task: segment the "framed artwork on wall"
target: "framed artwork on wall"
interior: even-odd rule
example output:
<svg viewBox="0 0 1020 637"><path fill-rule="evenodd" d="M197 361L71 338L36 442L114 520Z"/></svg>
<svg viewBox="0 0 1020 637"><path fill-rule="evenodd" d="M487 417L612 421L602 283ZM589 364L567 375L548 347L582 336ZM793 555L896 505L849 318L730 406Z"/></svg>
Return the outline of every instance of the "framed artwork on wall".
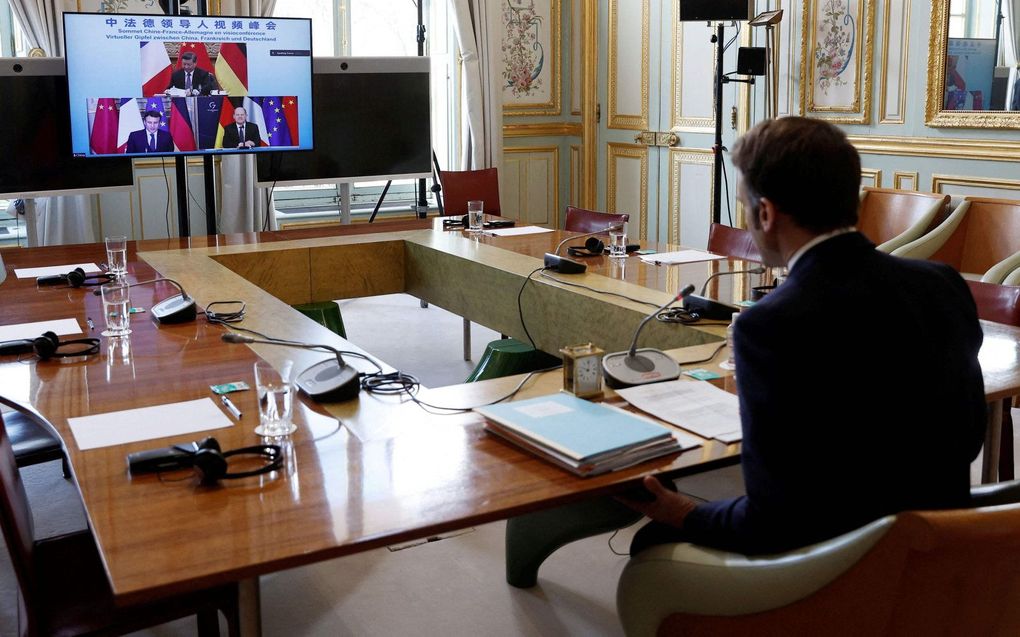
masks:
<svg viewBox="0 0 1020 637"><path fill-rule="evenodd" d="M560 0L506 0L502 5L501 26L502 78L504 105L504 114L509 115L557 115L561 113L560 98Z"/></svg>
<svg viewBox="0 0 1020 637"><path fill-rule="evenodd" d="M79 12L118 13L141 14L164 14L157 0L77 0L77 7Z"/></svg>
<svg viewBox="0 0 1020 637"><path fill-rule="evenodd" d="M801 81L801 113L839 123L870 124L874 40L875 0L804 0L802 30Z"/></svg>

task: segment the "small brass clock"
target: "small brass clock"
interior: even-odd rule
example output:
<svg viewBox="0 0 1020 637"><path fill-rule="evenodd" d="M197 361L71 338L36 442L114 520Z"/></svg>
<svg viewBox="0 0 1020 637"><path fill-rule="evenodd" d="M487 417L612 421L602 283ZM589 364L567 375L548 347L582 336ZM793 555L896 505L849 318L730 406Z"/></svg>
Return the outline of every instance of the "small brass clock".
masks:
<svg viewBox="0 0 1020 637"><path fill-rule="evenodd" d="M590 343L565 347L559 350L563 357L563 389L581 398L594 398L601 397L603 393L603 383L602 358L604 351Z"/></svg>

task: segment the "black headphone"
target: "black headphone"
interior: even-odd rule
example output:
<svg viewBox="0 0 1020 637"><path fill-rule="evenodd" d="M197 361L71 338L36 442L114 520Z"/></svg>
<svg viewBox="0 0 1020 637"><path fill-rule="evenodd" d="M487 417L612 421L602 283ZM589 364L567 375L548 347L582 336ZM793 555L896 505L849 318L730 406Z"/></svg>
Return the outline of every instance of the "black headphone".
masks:
<svg viewBox="0 0 1020 637"><path fill-rule="evenodd" d="M199 444L197 449L189 459L190 463L203 484L213 484L220 480L227 479L237 479L259 475L271 472L278 469L282 466L284 457L280 446L276 445L266 444L241 448L224 452L215 438L210 437L205 439ZM249 471L229 472L228 458L239 455L253 455L263 458L267 462L261 467Z"/></svg>
<svg viewBox="0 0 1020 637"><path fill-rule="evenodd" d="M592 236L587 239L584 246L568 246L568 255L576 257L582 257L601 256L605 250L605 245L603 241L597 237Z"/></svg>
<svg viewBox="0 0 1020 637"><path fill-rule="evenodd" d="M94 273L88 274L80 267L76 267L75 269L65 274L43 276L37 278L37 284L41 286L48 285L56 285L62 283L66 283L71 287L76 288L84 286L98 286L113 281L116 277L108 273Z"/></svg>
<svg viewBox="0 0 1020 637"><path fill-rule="evenodd" d="M100 338L88 338L60 341L59 337L53 331L47 331L42 336L32 339L24 339L0 342L0 355L17 354L33 352L42 360L53 358L67 358L94 355L100 352Z"/></svg>

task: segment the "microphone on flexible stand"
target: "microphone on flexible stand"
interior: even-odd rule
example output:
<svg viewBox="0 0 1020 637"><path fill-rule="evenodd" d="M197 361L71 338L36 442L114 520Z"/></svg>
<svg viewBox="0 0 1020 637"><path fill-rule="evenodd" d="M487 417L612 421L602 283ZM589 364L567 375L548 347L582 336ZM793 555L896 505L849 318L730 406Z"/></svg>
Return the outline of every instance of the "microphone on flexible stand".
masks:
<svg viewBox="0 0 1020 637"><path fill-rule="evenodd" d="M552 253L546 253L544 256L544 264L546 268L564 274L577 274L584 273L587 268L586 264L563 257L559 255L560 251L567 242L582 238L605 233L617 229L623 229L624 223L609 224L603 229L578 235L573 235L560 242Z"/></svg>
<svg viewBox="0 0 1020 637"><path fill-rule="evenodd" d="M607 383L612 389L677 379L680 374L680 366L674 359L660 350L653 348L636 349L640 333L648 322L675 302L687 298L695 289L694 284L689 284L680 291L678 295L645 317L636 330L629 350L605 355L602 360L604 375Z"/></svg>
<svg viewBox="0 0 1020 637"><path fill-rule="evenodd" d="M335 357L316 363L298 374L294 383L314 400L324 402L338 402L356 398L361 388L359 371L344 362L339 350L329 345L305 343L275 339L259 339L231 332L222 335L221 340L228 343L256 344L266 344L312 350L324 350L334 353Z"/></svg>
<svg viewBox="0 0 1020 637"><path fill-rule="evenodd" d="M765 266L758 266L753 268L715 273L706 279L699 295L689 295L684 300L684 309L691 314L703 319L718 320L730 320L734 312L739 312L741 308L733 305L705 297L704 295L710 281L714 278L726 275L745 274L763 274L766 270Z"/></svg>
<svg viewBox="0 0 1020 637"><path fill-rule="evenodd" d="M171 279L163 277L158 277L153 279L129 284L128 287L132 287L164 281L171 283L180 290L180 294L169 297L157 303L150 308L150 313L157 322L163 324L174 324L188 322L196 319L197 314L196 301L185 293L183 286ZM101 289L96 289L92 293L97 296L101 295Z"/></svg>

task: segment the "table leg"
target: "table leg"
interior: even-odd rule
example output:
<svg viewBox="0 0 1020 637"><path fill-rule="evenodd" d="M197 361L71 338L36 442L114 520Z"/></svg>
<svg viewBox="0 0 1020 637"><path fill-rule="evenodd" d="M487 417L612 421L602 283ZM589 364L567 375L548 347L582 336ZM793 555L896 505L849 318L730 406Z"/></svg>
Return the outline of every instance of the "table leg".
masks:
<svg viewBox="0 0 1020 637"><path fill-rule="evenodd" d="M999 460L1003 411L1002 400L995 400L988 403L987 415L988 419L982 461L982 483L989 483L996 482L998 477L998 466Z"/></svg>
<svg viewBox="0 0 1020 637"><path fill-rule="evenodd" d="M239 582L239 599L240 631L241 637L261 637L261 618L260 585L258 576Z"/></svg>

